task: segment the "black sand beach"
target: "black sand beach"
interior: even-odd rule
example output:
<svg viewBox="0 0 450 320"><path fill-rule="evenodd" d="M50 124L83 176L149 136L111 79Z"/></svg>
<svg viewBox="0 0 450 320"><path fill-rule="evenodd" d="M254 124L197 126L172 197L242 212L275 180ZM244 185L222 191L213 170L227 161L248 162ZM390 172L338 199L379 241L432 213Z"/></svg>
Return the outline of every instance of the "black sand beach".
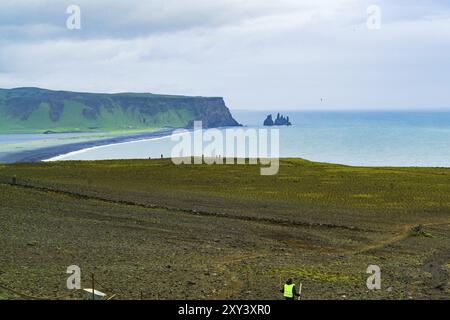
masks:
<svg viewBox="0 0 450 320"><path fill-rule="evenodd" d="M72 152L88 148L113 144L160 137L168 136L172 133L174 129L164 129L158 131L152 132L129 135L101 139L90 141L80 142L62 145L41 148L30 150L9 153L0 157L0 163L36 162L41 161Z"/></svg>

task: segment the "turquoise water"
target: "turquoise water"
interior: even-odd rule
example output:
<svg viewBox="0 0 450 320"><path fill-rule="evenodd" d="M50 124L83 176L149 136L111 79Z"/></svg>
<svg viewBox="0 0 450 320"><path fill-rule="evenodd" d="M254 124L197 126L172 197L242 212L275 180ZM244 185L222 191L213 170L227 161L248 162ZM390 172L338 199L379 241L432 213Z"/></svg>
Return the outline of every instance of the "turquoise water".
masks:
<svg viewBox="0 0 450 320"><path fill-rule="evenodd" d="M287 112L295 126L280 128L280 154L284 157L299 157L316 161L365 166L417 166L450 167L450 112ZM236 117L240 121L250 124L257 125L257 121L264 118L265 113L237 112Z"/></svg>
<svg viewBox="0 0 450 320"><path fill-rule="evenodd" d="M281 112L289 117L294 125L290 127L280 127L280 157L300 157L315 161L364 166L413 166L436 167L450 167L450 112L289 112ZM149 140L99 147L59 157L58 160L86 160L109 159L124 159L158 157L162 154L166 157L170 156L172 148L176 143L167 138L161 138L154 140ZM262 128L261 124L269 112L232 111L234 117L241 123L251 128Z"/></svg>
<svg viewBox="0 0 450 320"><path fill-rule="evenodd" d="M0 134L0 146L4 146L8 144L13 144L34 141L39 141L53 139L65 139L89 135L91 133L57 133L53 134Z"/></svg>
<svg viewBox="0 0 450 320"><path fill-rule="evenodd" d="M93 140L102 140L107 133L94 133L72 132L73 133L37 134L0 134L0 163L4 162L4 157L8 157L9 155L24 152L41 149L41 148L71 144L78 142Z"/></svg>

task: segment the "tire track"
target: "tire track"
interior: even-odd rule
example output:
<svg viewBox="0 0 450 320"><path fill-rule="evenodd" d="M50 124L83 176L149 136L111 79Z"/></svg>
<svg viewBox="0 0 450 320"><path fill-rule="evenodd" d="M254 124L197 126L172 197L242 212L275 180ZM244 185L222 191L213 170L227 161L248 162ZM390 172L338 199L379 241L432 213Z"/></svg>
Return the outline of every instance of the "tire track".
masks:
<svg viewBox="0 0 450 320"><path fill-rule="evenodd" d="M365 246L359 250L352 252L355 254L363 254L367 252L384 248L394 243L399 242L407 238L411 230L417 224L404 224L401 228L394 236L382 241L369 245ZM444 222L437 222L422 224L425 227L430 227L435 226L446 225L450 223L450 221L446 221Z"/></svg>

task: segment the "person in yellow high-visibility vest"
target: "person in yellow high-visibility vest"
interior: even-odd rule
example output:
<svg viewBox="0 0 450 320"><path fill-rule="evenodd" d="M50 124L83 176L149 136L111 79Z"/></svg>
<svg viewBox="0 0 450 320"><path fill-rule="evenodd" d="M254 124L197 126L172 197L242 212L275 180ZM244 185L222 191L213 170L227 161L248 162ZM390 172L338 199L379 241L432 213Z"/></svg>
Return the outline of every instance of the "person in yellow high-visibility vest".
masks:
<svg viewBox="0 0 450 320"><path fill-rule="evenodd" d="M295 285L290 277L286 282L283 287L280 291L283 295L286 300L295 300L295 297L299 297L300 295L297 291Z"/></svg>

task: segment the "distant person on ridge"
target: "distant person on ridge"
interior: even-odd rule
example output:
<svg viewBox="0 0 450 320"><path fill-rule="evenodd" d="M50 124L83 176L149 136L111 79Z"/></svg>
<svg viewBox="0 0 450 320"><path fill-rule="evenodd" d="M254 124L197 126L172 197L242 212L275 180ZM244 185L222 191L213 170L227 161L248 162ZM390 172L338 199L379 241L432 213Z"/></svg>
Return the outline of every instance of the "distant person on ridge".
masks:
<svg viewBox="0 0 450 320"><path fill-rule="evenodd" d="M286 282L283 287L280 291L283 295L286 301L287 300L295 300L295 297L300 297L300 295L296 290L295 284L293 284L293 282L291 278L289 278Z"/></svg>

